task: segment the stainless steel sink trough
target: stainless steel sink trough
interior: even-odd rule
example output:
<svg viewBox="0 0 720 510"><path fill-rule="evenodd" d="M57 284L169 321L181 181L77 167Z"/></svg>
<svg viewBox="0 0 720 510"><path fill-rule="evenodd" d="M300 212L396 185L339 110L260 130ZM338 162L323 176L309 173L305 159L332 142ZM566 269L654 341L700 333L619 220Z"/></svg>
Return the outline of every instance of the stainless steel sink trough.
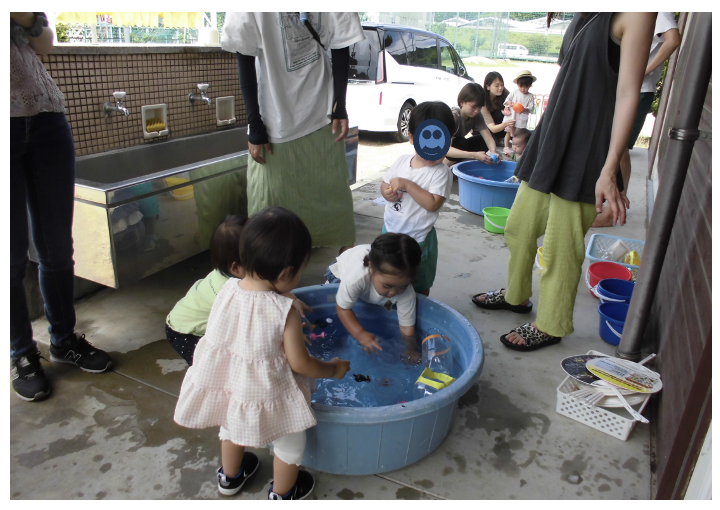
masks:
<svg viewBox="0 0 720 510"><path fill-rule="evenodd" d="M94 155L77 157L76 164L75 199L73 231L75 270L76 276L114 288L139 280L207 249L214 229L229 214L247 214L247 142L246 125L217 132L153 143ZM358 135L358 128L351 128L346 147L351 184L355 182ZM37 260L31 248L31 259Z"/></svg>

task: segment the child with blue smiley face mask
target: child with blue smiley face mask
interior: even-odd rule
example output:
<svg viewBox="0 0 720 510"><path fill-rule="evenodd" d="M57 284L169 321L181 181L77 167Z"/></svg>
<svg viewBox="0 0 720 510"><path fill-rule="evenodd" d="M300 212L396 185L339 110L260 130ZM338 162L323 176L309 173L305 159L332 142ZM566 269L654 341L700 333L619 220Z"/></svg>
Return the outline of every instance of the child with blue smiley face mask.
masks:
<svg viewBox="0 0 720 510"><path fill-rule="evenodd" d="M420 268L413 283L413 287L416 293L428 295L435 278L438 258L438 242L434 225L438 218L440 209L450 194L453 180L451 170L442 162L452 142L448 127L454 127L455 121L450 109L444 102L424 102L414 108L409 119L409 140L415 149L415 153L400 156L385 174L380 190L387 203L385 207L383 232L403 233L413 237L420 245L422 252Z"/></svg>

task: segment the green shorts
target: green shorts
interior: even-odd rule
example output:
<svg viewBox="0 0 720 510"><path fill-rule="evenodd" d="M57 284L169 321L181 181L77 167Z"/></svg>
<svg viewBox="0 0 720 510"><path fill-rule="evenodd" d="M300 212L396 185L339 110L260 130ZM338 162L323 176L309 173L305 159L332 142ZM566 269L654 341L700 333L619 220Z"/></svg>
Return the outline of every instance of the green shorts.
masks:
<svg viewBox="0 0 720 510"><path fill-rule="evenodd" d="M416 277L413 283L413 287L416 292L428 290L432 287L436 275L438 256L438 243L436 231L434 225L423 242L419 243L422 253L421 264ZM386 228L383 224L382 233L388 233Z"/></svg>

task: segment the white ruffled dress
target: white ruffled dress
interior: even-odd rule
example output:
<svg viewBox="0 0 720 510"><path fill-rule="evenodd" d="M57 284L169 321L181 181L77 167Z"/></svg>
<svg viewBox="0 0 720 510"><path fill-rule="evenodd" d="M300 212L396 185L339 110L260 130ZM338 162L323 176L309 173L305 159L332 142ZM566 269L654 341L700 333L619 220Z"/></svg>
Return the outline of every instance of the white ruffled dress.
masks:
<svg viewBox="0 0 720 510"><path fill-rule="evenodd" d="M260 447L286 435L308 429L317 424L310 406L310 380L292 371L283 348L283 333L292 300L273 292L248 291L240 288L238 279L231 277L221 289L211 310L205 335L199 342L195 351L193 364L188 370L184 379L173 419L180 425L191 428L222 426L229 430L231 442L242 446Z"/></svg>

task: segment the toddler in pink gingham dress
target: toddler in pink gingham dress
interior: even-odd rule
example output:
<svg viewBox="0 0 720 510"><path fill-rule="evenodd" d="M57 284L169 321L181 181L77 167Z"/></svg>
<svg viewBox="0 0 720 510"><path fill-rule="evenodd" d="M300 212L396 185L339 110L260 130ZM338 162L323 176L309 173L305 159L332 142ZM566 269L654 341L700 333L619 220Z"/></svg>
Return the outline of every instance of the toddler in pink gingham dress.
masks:
<svg viewBox="0 0 720 510"><path fill-rule="evenodd" d="M222 466L218 471L218 490L225 495L235 495L257 470L259 462L255 454L245 451L246 446L259 447L272 443L274 456L274 481L268 493L269 499L303 499L311 492L315 482L307 471L299 470L305 447L305 430L317 424L310 406L310 378L343 378L351 366L348 361L337 359L325 362L311 356L306 347L300 316L292 307L293 300L281 295L296 287L309 258L312 242L306 226L298 216L283 207L269 207L250 218L240 237L240 258L246 274L243 280L230 278L219 292L211 310L205 335L198 343L194 356L194 364L188 369L182 385L174 417L177 424L192 428L220 427Z"/></svg>

